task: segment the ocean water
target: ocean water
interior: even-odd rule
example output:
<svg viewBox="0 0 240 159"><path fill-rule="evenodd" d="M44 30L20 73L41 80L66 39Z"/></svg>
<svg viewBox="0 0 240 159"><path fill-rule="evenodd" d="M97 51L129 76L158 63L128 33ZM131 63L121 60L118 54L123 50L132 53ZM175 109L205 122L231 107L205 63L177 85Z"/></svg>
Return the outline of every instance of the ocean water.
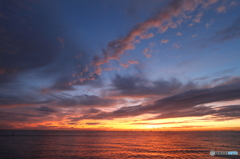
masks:
<svg viewBox="0 0 240 159"><path fill-rule="evenodd" d="M236 156L210 156L210 150L221 151L236 151L240 152L240 131L230 131L188 132L137 132L131 131L127 132L89 131L80 131L76 132L64 131L15 131L14 134L10 131L0 131L0 158L3 159L7 158L12 159L41 159L86 159L125 159L147 158L151 159L170 158L196 159L207 158L240 158L240 155Z"/></svg>

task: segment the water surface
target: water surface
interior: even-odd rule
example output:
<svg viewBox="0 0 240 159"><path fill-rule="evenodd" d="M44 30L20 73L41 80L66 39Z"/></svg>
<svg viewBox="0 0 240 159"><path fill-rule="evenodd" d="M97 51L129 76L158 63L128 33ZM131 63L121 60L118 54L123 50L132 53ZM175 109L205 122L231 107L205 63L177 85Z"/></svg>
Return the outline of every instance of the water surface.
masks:
<svg viewBox="0 0 240 159"><path fill-rule="evenodd" d="M43 159L58 158L95 159L105 159L109 158L114 159L131 158L129 159L142 158L150 158L154 159L165 158L240 158L240 156L215 156L213 157L209 155L210 150L221 151L236 151L240 152L240 131L225 131L193 132L137 132L131 131L127 132L89 131L77 131L79 132L69 131L13 131L0 131L0 153L1 159L10 158L34 159L39 158Z"/></svg>

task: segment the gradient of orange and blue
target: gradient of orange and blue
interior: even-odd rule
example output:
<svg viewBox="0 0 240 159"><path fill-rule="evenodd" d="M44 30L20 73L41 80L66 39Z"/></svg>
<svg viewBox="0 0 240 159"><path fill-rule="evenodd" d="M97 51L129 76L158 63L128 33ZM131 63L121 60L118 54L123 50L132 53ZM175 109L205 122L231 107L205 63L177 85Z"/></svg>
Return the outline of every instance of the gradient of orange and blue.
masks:
<svg viewBox="0 0 240 159"><path fill-rule="evenodd" d="M19 0L0 1L0 129L69 129L94 130L240 130L240 38L240 2L236 0L116 0L74 0L70 1L64 0Z"/></svg>

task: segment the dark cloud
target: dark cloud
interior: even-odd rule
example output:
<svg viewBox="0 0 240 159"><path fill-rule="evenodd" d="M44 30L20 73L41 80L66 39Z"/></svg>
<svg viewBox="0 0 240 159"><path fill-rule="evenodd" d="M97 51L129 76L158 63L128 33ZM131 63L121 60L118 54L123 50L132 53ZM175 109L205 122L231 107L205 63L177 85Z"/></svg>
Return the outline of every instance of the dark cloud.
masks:
<svg viewBox="0 0 240 159"><path fill-rule="evenodd" d="M45 88L48 92L55 91L64 91L73 90L72 84L80 85L97 84L92 81L97 78L89 64L92 57L91 51L85 49L86 43L84 41L82 36L75 34L75 36L82 37L77 39L73 36L69 36L70 34L75 33L74 29L66 26L63 22L65 16L60 16L60 12L59 8L65 3L56 1L39 1L25 0L21 1L10 0L8 1L0 1L0 22L1 26L0 33L1 37L0 44L0 83L4 84L8 83L13 84L22 81L22 78L28 77L28 79L23 79L31 81L35 79L41 80L47 84L49 79L56 82L51 86L44 84L37 87L42 88L47 86L49 88ZM28 89L28 82L26 82L24 90ZM80 78L86 80L82 81L79 81ZM86 81L93 80L90 82ZM1 90L2 85L0 85Z"/></svg>
<svg viewBox="0 0 240 159"><path fill-rule="evenodd" d="M94 95L90 95L84 94L84 95L69 97L58 97L59 99L56 103L56 105L61 106L67 106L65 107L71 106L88 107L96 106L97 107L107 107L112 106L114 105L122 102L122 100L113 99L109 98L105 98L98 96ZM97 111L95 110L88 110L91 111Z"/></svg>
<svg viewBox="0 0 240 159"><path fill-rule="evenodd" d="M58 112L53 109L48 107L42 106L40 108L36 108L36 110L49 113Z"/></svg>
<svg viewBox="0 0 240 159"><path fill-rule="evenodd" d="M90 114L94 113L98 113L102 110L94 108L89 108L91 109L84 110L83 113Z"/></svg>
<svg viewBox="0 0 240 159"><path fill-rule="evenodd" d="M22 112L0 112L0 117L1 121L12 122L21 122L19 123L23 122L36 123L44 121L50 121L54 118L48 116L52 113L46 112L43 113L39 111L37 112L36 110L35 112L31 111L22 110Z"/></svg>
<svg viewBox="0 0 240 159"><path fill-rule="evenodd" d="M232 67L234 68L231 68L219 71L212 74L214 76L219 76L227 74L232 73L235 71L236 71L237 67Z"/></svg>
<svg viewBox="0 0 240 159"><path fill-rule="evenodd" d="M220 85L210 88L200 89L196 89L185 92L172 96L161 99L156 101L152 104L143 106L143 105L132 106L124 107L118 109L112 112L101 112L96 115L87 115L76 118L71 120L94 119L108 119L128 117L141 115L146 113L159 114L153 118L149 119L160 119L180 117L189 117L211 115L215 115L221 117L227 116L231 117L233 116L237 117L240 105L234 106L230 106L222 107L217 110L217 109L211 107L205 106L203 104L222 101L228 101L240 99L240 81L238 80L233 83L231 82ZM233 113L228 114L230 110L235 110L231 112Z"/></svg>
<svg viewBox="0 0 240 159"><path fill-rule="evenodd" d="M183 125L183 126L169 127L167 128L199 128L211 126L211 125L206 126L194 125Z"/></svg>
<svg viewBox="0 0 240 159"><path fill-rule="evenodd" d="M41 94L31 94L31 92L23 92L15 91L17 92L7 93L1 93L0 96L0 107L17 106L25 106L41 104L47 104L51 102L52 100L49 98L42 96L39 95Z"/></svg>
<svg viewBox="0 0 240 159"><path fill-rule="evenodd" d="M240 17L238 18L228 27L215 33L215 34L211 39L217 42L223 42L228 40L237 39L235 38L240 38Z"/></svg>
<svg viewBox="0 0 240 159"><path fill-rule="evenodd" d="M33 106L38 106L44 104L51 106L70 107L76 106L79 107L94 107L92 106L101 107L107 107L115 105L123 102L123 100L117 99L106 98L94 95L89 95L85 94L77 96L73 96L61 93L59 94L54 93L42 94L38 93L38 94L30 92L15 92L17 93L6 94L8 93L2 94L0 94L0 106L3 107ZM38 109L39 111L42 110L46 110L46 106ZM97 108L96 110L92 109L88 110L91 111L97 111Z"/></svg>
<svg viewBox="0 0 240 159"><path fill-rule="evenodd" d="M215 72L207 76L202 77L193 79L196 81L203 80L211 80L211 83L222 82L229 81L234 78L236 77L228 75L232 73L235 71L236 71L237 67L232 67L234 68L231 68Z"/></svg>
<svg viewBox="0 0 240 159"><path fill-rule="evenodd" d="M92 123L84 123L87 125L97 125L102 124L98 122L94 122Z"/></svg>
<svg viewBox="0 0 240 159"><path fill-rule="evenodd" d="M114 79L112 81L112 86L114 87L114 91L118 91L112 95L119 96L143 96L162 95L168 95L173 93L177 91L182 87L182 83L176 79L174 78L170 79L169 81L161 79L159 80L154 81L150 81L142 77L132 76L127 76L123 77L119 75L116 75Z"/></svg>
<svg viewBox="0 0 240 159"><path fill-rule="evenodd" d="M158 123L144 122L137 122L130 124L133 125L159 125L172 124L186 123L190 123L187 121L184 121L180 122L166 122Z"/></svg>
<svg viewBox="0 0 240 159"><path fill-rule="evenodd" d="M59 50L57 42L49 36L48 31L53 27L51 22L49 24L50 17L40 13L36 13L36 8L32 8L34 4L26 0L18 2L11 0L9 1L1 1L1 14L8 18L1 18L1 24L2 28L1 35L1 55L1 59L0 66L4 68L8 71L15 70L22 70L24 69L40 67L48 64L55 60L56 57Z"/></svg>
<svg viewBox="0 0 240 159"><path fill-rule="evenodd" d="M233 77L229 76L225 76L223 77L215 78L210 81L213 83L221 82L228 81Z"/></svg>

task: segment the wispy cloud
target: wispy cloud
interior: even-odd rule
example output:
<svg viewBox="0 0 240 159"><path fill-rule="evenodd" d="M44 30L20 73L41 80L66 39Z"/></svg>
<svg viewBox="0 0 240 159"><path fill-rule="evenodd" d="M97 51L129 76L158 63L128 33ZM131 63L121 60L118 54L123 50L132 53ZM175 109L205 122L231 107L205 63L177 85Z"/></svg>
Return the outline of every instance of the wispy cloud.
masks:
<svg viewBox="0 0 240 159"><path fill-rule="evenodd" d="M169 39L163 39L162 38L161 43L168 43L169 41Z"/></svg>
<svg viewBox="0 0 240 159"><path fill-rule="evenodd" d="M203 15L203 13L201 12L197 14L193 20L193 22L198 23L200 22L201 18Z"/></svg>
<svg viewBox="0 0 240 159"><path fill-rule="evenodd" d="M133 60L128 60L128 63L133 64L138 64L140 62Z"/></svg>
<svg viewBox="0 0 240 159"><path fill-rule="evenodd" d="M237 39L235 38L240 38L240 18L237 18L230 26L226 28L216 32L211 38L211 40L213 40L217 42L222 42L228 40Z"/></svg>
<svg viewBox="0 0 240 159"><path fill-rule="evenodd" d="M121 66L126 67L124 68L131 66L129 64L121 63L120 64Z"/></svg>
<svg viewBox="0 0 240 159"><path fill-rule="evenodd" d="M157 119L161 119L181 117L191 117L211 115L215 116L215 118L226 118L226 120L239 118L240 112L240 105L223 106L218 108L213 108L208 106L204 106L204 104L209 103L220 101L228 101L233 100L240 99L239 92L240 94L240 79L239 79L233 83L219 85L215 87L202 89L195 89L188 91L172 96L161 99L156 101L152 104L143 106L143 105L132 106L128 107L123 107L112 112L102 112L96 115L92 116L85 116L74 119L74 120L91 119L108 119L128 117L132 116L136 116L147 113L154 112L154 114L160 113L154 117L148 119L150 120Z"/></svg>
<svg viewBox="0 0 240 159"><path fill-rule="evenodd" d="M144 39L153 36L153 33L147 33L149 29L154 28L160 28L159 32L164 32L170 27L176 28L174 27L176 26L172 24L172 16L177 17L181 15L185 12L190 12L194 11L199 4L202 4L205 8L209 5L215 3L216 1L207 2L203 1L197 1L191 0L193 1L183 0L173 0L173 1L169 3L166 7L160 10L157 14L152 17L151 17L142 23L140 23L133 28L125 37L109 42L107 49L103 51L102 55L104 56L102 57L96 55L94 58L93 63L93 64L97 66L96 68L106 63L110 60L113 59L118 59L120 55L121 55L127 50L133 50L135 47L135 40L137 40L137 38Z"/></svg>
<svg viewBox="0 0 240 159"><path fill-rule="evenodd" d="M175 43L172 45L174 48L180 48L179 44Z"/></svg>
<svg viewBox="0 0 240 159"><path fill-rule="evenodd" d="M149 49L151 48L145 48L143 52L143 56L144 54L147 58L151 58L149 57L153 56L149 53L153 52Z"/></svg>
<svg viewBox="0 0 240 159"><path fill-rule="evenodd" d="M217 8L217 12L220 13L226 12L226 7L224 6L220 6Z"/></svg>
<svg viewBox="0 0 240 159"><path fill-rule="evenodd" d="M193 34L192 37L194 38L199 35L197 34Z"/></svg>

